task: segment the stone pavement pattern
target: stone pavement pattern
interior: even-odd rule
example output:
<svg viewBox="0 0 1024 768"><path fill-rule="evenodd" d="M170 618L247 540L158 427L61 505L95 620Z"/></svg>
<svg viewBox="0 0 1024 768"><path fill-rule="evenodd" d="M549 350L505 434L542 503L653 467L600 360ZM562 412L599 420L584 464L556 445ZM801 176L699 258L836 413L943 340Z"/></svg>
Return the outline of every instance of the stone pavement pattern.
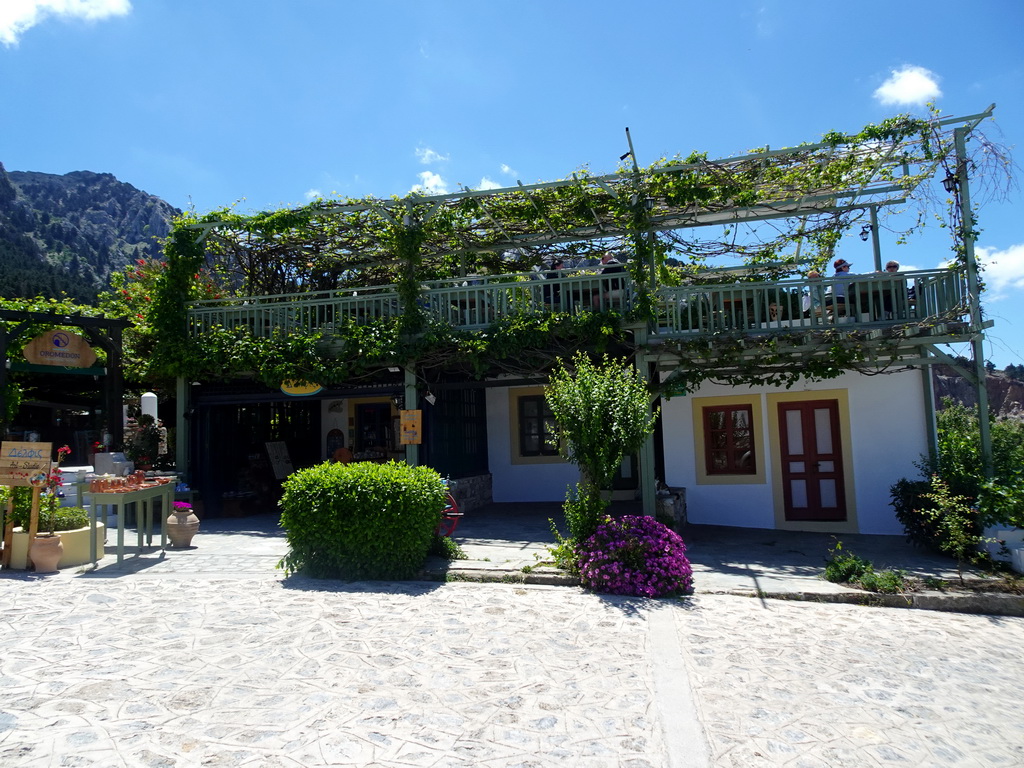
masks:
<svg viewBox="0 0 1024 768"><path fill-rule="evenodd" d="M654 712L642 610L631 610L628 601L605 601L573 590L470 585L301 583L297 589L266 581L57 580L5 583L0 669L2 708L0 766L92 765L359 766L545 766L560 762L601 766L660 766L667 762Z"/></svg>
<svg viewBox="0 0 1024 768"><path fill-rule="evenodd" d="M1024 619L887 608L721 597L696 599L692 608L674 613L680 642L715 765L749 768L784 765L802 768L832 768L836 766L1024 766L1024 701L1019 692L1024 681Z"/></svg>
<svg viewBox="0 0 1024 768"><path fill-rule="evenodd" d="M255 569L248 579L113 577L0 578L0 765L9 766L471 766L758 766L1021 765L1024 761L1024 663L1024 620L708 595L681 601L649 601L592 595L575 588L497 584L339 583L280 578ZM697 711L705 731L694 727Z"/></svg>

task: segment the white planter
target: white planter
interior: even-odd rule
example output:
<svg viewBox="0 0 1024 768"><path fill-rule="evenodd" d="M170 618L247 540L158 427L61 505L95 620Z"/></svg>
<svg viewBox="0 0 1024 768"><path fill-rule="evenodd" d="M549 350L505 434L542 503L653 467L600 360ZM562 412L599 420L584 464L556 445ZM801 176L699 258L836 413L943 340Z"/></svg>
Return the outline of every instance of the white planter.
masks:
<svg viewBox="0 0 1024 768"><path fill-rule="evenodd" d="M1018 573L1024 574L1024 546L1015 546L1010 548L1010 560L1011 568Z"/></svg>
<svg viewBox="0 0 1024 768"><path fill-rule="evenodd" d="M59 532L64 549L58 568L70 567L91 563L90 550L90 527L85 527L77 530ZM27 569L28 539L28 532L16 527L13 533L11 560L10 568L15 569ZM104 552L105 526L101 523L97 523L97 558L102 559Z"/></svg>
<svg viewBox="0 0 1024 768"><path fill-rule="evenodd" d="M1024 529L1017 528L1013 529L988 529L985 533L986 537L995 540L984 543L991 557L995 560L1005 562L1012 562L1011 556L1005 553L1001 542L1005 542L1005 547L1012 552L1015 548L1024 547Z"/></svg>

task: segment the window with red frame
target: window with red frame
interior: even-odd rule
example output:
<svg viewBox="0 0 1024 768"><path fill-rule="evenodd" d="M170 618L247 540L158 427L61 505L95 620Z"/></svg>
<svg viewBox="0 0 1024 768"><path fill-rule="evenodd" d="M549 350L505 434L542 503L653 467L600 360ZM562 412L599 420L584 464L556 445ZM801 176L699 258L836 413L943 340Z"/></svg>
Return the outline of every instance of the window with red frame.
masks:
<svg viewBox="0 0 1024 768"><path fill-rule="evenodd" d="M708 475L749 474L756 474L756 460L754 446L752 411L752 405L704 407L703 411L706 471Z"/></svg>

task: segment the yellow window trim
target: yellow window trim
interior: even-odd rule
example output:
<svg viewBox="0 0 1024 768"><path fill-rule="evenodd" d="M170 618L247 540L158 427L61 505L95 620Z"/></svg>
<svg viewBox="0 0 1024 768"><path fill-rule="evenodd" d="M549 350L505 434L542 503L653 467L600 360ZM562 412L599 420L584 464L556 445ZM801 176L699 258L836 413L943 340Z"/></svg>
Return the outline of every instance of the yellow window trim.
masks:
<svg viewBox="0 0 1024 768"><path fill-rule="evenodd" d="M738 395L691 398L696 481L698 485L766 484L763 407L761 394ZM751 431L755 448L756 472L752 474L719 474L709 475L706 470L706 450L703 413L704 409L726 406L750 406L752 418Z"/></svg>

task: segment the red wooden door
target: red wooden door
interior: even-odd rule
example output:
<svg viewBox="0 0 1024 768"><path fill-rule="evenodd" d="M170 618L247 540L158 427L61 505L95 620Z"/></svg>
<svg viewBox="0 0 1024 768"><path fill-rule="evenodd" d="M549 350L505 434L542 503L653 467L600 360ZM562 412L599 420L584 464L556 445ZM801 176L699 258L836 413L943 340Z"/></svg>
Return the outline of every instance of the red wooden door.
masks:
<svg viewBox="0 0 1024 768"><path fill-rule="evenodd" d="M847 519L838 403L835 399L779 403L782 476L784 489L785 520L790 521L843 521Z"/></svg>

